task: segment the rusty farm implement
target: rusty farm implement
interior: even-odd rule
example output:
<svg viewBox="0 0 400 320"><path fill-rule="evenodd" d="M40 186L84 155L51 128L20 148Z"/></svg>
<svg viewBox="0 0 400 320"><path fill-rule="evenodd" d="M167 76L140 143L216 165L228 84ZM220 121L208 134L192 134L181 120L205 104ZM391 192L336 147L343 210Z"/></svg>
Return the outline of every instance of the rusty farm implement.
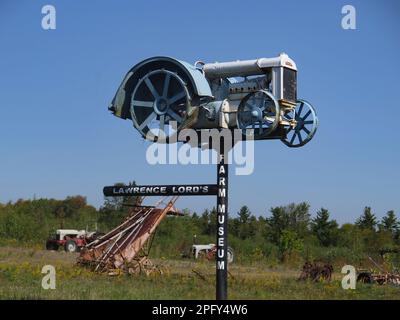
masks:
<svg viewBox="0 0 400 320"><path fill-rule="evenodd" d="M81 252L78 260L78 264L90 267L93 271L100 272L106 272L110 274L128 273L133 274L144 273L148 275L155 272L162 273L161 269L152 262L148 257L149 253L156 229L163 219L168 215L180 215L174 207L174 205L179 196L161 199L155 206L145 206L141 205L141 201L131 208L129 215L121 224L103 236L87 245Z"/></svg>

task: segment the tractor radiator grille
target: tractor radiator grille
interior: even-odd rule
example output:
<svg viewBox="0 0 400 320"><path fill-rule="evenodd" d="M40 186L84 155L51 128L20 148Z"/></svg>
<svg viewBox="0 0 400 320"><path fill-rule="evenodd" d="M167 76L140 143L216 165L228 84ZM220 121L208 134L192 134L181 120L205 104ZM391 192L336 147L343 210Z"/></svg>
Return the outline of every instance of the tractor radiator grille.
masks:
<svg viewBox="0 0 400 320"><path fill-rule="evenodd" d="M287 101L292 103L296 103L297 97L297 71L286 68L283 68L283 99Z"/></svg>

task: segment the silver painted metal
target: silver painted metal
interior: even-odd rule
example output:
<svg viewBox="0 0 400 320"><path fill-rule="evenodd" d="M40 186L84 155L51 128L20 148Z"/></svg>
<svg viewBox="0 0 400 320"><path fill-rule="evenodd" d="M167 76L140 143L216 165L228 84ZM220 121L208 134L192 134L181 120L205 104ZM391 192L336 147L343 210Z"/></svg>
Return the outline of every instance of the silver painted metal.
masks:
<svg viewBox="0 0 400 320"><path fill-rule="evenodd" d="M204 129L243 129L244 136L252 135L255 140L279 139L289 147L303 146L313 138L318 124L318 119L313 120L312 127L299 116L294 115L295 110L300 111L308 106L305 101L302 108L297 96L297 65L287 54L283 53L276 57L217 63L206 63L199 61L194 65L168 57L153 57L140 62L129 71L119 88L109 108L115 116L125 119L131 119L135 127L143 137L153 141L160 141L161 132L167 137L166 142L176 140L170 138L184 129L193 129L199 132ZM259 105L269 100L271 111ZM310 115L314 116L316 111L310 106ZM177 125L174 130L170 124L174 120ZM245 104L251 104L252 98L256 101L251 107ZM295 132L295 137L291 136Z"/></svg>
<svg viewBox="0 0 400 320"><path fill-rule="evenodd" d="M285 53L281 53L278 57L270 58L264 58L252 60L237 61L217 63L211 63L203 65L203 70L207 78L224 78L242 76L242 77L254 75L262 75L266 73L266 69L273 68L282 67L286 67L297 71L295 62L291 59Z"/></svg>

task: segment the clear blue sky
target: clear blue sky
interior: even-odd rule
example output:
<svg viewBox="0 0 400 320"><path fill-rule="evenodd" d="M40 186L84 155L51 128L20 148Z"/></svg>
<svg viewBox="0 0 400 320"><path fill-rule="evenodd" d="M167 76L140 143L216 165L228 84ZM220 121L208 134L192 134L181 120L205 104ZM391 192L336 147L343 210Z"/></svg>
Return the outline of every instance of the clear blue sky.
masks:
<svg viewBox="0 0 400 320"><path fill-rule="evenodd" d="M130 121L123 121L108 114L107 107L127 70L140 60L155 55L167 55L191 62L200 59L208 62L276 56L284 50L295 60L299 69L299 96L315 104L320 121L318 132L308 145L299 149L289 149L278 141L257 142L255 170L251 176L230 176L230 212L235 215L240 205L247 204L255 215L267 214L270 207L294 202L309 201L313 215L320 206L328 208L334 218L341 222L353 221L367 204L380 217L392 208L400 214L400 102L400 3L396 1L217 1L5 1L0 2L0 203L20 198L45 197L63 198L68 195L83 194L95 206L102 205L102 186L133 180L143 184L184 183L214 183L216 174L215 166L148 165L145 158L146 143L141 139ZM41 28L41 7L46 4L55 5L57 12L57 30L45 31ZM341 7L346 4L353 4L357 11L357 30L342 30L341 25ZM199 211L216 203L213 197L180 199L179 206Z"/></svg>

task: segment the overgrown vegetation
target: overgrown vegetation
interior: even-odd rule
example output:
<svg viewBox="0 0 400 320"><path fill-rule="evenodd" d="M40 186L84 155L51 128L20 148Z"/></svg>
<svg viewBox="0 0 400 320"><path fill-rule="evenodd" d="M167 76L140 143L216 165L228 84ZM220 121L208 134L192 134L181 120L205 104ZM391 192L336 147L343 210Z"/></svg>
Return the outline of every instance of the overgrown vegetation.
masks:
<svg viewBox="0 0 400 320"><path fill-rule="evenodd" d="M76 265L76 254L71 253L47 251L29 248L0 247L0 299L75 299L79 300L88 299L167 299L171 300L188 299L199 299L203 300L215 298L215 270L214 265L205 261L174 260L154 259L154 263L164 265L165 274L161 275L155 275L147 277L143 275L130 275L111 276L91 272ZM399 299L399 288L394 286L383 286L358 283L356 290L343 290L341 284L341 274L337 273L331 282L325 282L317 283L309 281L296 281L300 273L281 266L272 269L266 268L262 262L251 266L246 266L234 264L230 267L229 288L229 299ZM43 290L41 284L43 275L40 270L47 264L52 264L56 269L56 290ZM204 280L192 272L192 268L204 276Z"/></svg>
<svg viewBox="0 0 400 320"><path fill-rule="evenodd" d="M389 211L379 222L370 207L366 207L361 215L354 224L345 224L341 226L330 217L329 211L325 208L321 208L312 219L309 204L302 203L271 208L268 213L257 217L251 213L247 206L243 206L236 215L231 213L229 221L229 241L235 252L236 261L244 263L264 262L266 266L273 267L283 263L297 267L307 260L318 260L339 265L349 264L362 265L367 259L367 255L376 255L383 250L397 251L400 243L400 227L395 212ZM99 210L88 204L84 196L72 196L62 200L47 199L19 200L13 203L0 204L0 240L8 244L13 242L17 244L43 246L49 234L58 228L93 229L96 223L100 231L106 232L121 222L127 215L130 207L136 198L106 198L104 204ZM184 217L166 217L158 229L151 252L154 257L180 258L183 252L188 251L196 235L197 243L215 243L216 225L216 210L212 209L200 213L192 213L187 210ZM385 254L386 265L392 269L399 267L399 253Z"/></svg>

